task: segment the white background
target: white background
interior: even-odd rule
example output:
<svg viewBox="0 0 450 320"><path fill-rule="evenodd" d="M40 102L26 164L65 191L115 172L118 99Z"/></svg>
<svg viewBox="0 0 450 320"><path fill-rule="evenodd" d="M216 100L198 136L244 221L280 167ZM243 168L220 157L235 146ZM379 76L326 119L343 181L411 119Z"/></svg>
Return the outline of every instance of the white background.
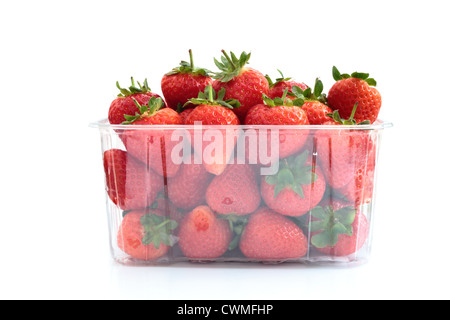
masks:
<svg viewBox="0 0 450 320"><path fill-rule="evenodd" d="M450 251L449 158L449 36L448 1L249 1L42 1L0 1L0 97L1 119L0 196L1 206L0 235L0 299L10 299L448 299ZM276 77L276 70L310 84L320 75L328 90L332 84L331 69L334 64L343 72L369 72L378 82L384 103L380 118L393 122L396 127L385 132L381 153L373 251L371 262L360 267L344 268L315 268L293 265L271 267L255 265L221 265L136 268L116 265L109 256L99 134L87 124L105 117L110 103L117 93L115 81L128 86L130 76L143 80L146 76L153 91L160 92L160 78L188 55L188 49L193 49L197 64L215 70L212 57L219 57L221 49L252 52L251 66Z"/></svg>

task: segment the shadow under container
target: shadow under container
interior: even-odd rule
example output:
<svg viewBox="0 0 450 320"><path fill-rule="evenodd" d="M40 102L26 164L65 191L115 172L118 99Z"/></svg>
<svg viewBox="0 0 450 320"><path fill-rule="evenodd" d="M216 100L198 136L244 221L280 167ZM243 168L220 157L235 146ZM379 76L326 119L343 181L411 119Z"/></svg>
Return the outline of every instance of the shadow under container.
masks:
<svg viewBox="0 0 450 320"><path fill-rule="evenodd" d="M379 121L372 125L358 126L200 126L164 126L110 125L106 119L90 125L100 130L103 167L105 173L106 207L112 257L115 261L127 265L150 265L180 262L252 262L272 264L287 262L317 264L332 264L351 265L367 262L371 251L375 205L377 166L382 133L393 124Z"/></svg>

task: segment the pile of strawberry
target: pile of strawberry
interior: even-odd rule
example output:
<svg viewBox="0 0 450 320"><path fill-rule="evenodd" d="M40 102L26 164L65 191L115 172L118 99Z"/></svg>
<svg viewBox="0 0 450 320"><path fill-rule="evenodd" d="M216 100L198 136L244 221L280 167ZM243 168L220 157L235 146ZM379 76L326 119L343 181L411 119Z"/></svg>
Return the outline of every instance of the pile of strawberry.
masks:
<svg viewBox="0 0 450 320"><path fill-rule="evenodd" d="M374 80L364 73L342 74L334 66L333 75L336 82L327 94L323 93L323 83L318 78L312 87L282 76L274 81L257 70L247 67L251 55L244 52L239 56L224 51L220 61L214 59L218 72L196 67L190 50L190 62L184 62L164 76L161 83L162 95L151 92L146 79L142 84L132 79L132 86L125 90L117 83L120 94L111 104L108 117L110 124L129 126L130 130L120 126L116 131L124 145L124 150L118 148L107 150L104 155L107 192L110 199L124 214L117 235L117 246L134 260L153 261L170 256L196 260L215 260L222 257L242 258L252 261L273 261L300 260L307 255L346 256L354 254L364 246L369 234L369 222L361 207L372 201L377 140L370 130L338 129L330 126L363 125L373 124L377 120L381 105L381 97ZM251 165L229 160L230 154L225 152L217 159L197 164L193 154L190 163L177 164L169 160L175 144L170 140L171 130L142 130L142 126L191 125L200 122L204 125L291 125L293 129L281 129L279 145L280 164L277 174L262 176L259 170L263 164ZM329 129L299 128L310 125L324 125ZM207 143L199 151L193 143L193 152L202 154ZM236 144L236 137L225 142Z"/></svg>

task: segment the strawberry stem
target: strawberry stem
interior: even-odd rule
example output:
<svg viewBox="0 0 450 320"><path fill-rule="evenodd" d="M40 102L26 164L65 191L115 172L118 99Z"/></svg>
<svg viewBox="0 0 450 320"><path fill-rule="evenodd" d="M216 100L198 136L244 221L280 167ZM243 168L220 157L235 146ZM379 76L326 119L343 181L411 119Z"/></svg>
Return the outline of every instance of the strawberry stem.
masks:
<svg viewBox="0 0 450 320"><path fill-rule="evenodd" d="M282 97L283 102L285 105L287 101L287 97L289 90L288 88L286 89L285 90Z"/></svg>
<svg viewBox="0 0 450 320"><path fill-rule="evenodd" d="M194 65L193 56L192 49L190 49L189 52L190 58L190 62L192 70L194 70Z"/></svg>
<svg viewBox="0 0 450 320"><path fill-rule="evenodd" d="M232 60L226 52L225 50L222 50L222 52L227 60L231 65L234 68L232 69L236 69L236 67Z"/></svg>
<svg viewBox="0 0 450 320"><path fill-rule="evenodd" d="M358 107L358 103L356 103L352 111L351 115L349 119L351 121L353 120L356 113Z"/></svg>

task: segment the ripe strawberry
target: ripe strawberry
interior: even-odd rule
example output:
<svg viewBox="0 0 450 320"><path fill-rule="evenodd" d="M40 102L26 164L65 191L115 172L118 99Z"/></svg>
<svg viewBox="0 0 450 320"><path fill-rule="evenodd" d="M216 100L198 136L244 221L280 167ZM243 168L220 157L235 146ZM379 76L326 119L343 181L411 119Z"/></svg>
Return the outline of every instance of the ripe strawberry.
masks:
<svg viewBox="0 0 450 320"><path fill-rule="evenodd" d="M261 188L261 193L264 200L268 207L281 214L289 216L301 216L305 214L317 205L321 201L326 189L326 184L321 168L313 163L308 151L306 151L301 154L282 160L280 164L280 170L276 175L270 176L262 177Z"/></svg>
<svg viewBox="0 0 450 320"><path fill-rule="evenodd" d="M290 125L297 126L304 126L309 124L306 112L301 107L301 99L296 99L293 101L287 98L288 89L286 89L282 98L276 98L272 100L265 95L263 97L265 104L258 105L251 108L247 115L245 125L271 125L276 126L281 125L286 126ZM279 158L282 159L290 156L298 152L304 145L308 137L308 130L295 130L281 129L274 133L279 133L279 150L274 150L274 152L279 152ZM271 145L271 136L272 132L270 129L267 136L267 145L268 155L272 154ZM250 150L247 155L250 153L259 155L258 148L260 144L249 146Z"/></svg>
<svg viewBox="0 0 450 320"><path fill-rule="evenodd" d="M248 110L255 105L263 103L262 95L269 93L269 83L262 73L254 69L245 67L249 60L251 55L243 52L238 60L232 51L231 53L231 57L222 49L223 56L220 63L217 59L214 59L216 66L222 71L215 75L214 89L218 92L223 88L227 90L224 99L235 99L239 101L241 105L239 108L233 110L238 116L241 122L244 123Z"/></svg>
<svg viewBox="0 0 450 320"><path fill-rule="evenodd" d="M175 244L175 238L172 234L172 231L177 228L177 222L173 220L167 219L157 214L150 213L146 210L138 210L127 213L123 219L118 231L117 238L118 247L127 254L136 259L147 261L155 260L165 255L169 250L169 248Z"/></svg>
<svg viewBox="0 0 450 320"><path fill-rule="evenodd" d="M213 80L209 75L210 71L206 69L195 67L193 60L192 50L189 50L190 62L183 61L180 63L180 67L175 68L164 76L161 83L161 88L168 106L176 111L179 104L184 105L189 99L196 98L200 92L204 90L206 86L212 84Z"/></svg>
<svg viewBox="0 0 450 320"><path fill-rule="evenodd" d="M208 173L202 164L195 164L194 160L195 156L192 155L190 163L186 163L182 164L180 169L175 177L168 179L168 196L172 203L182 210L190 210L205 203L205 197L206 191L213 177L210 173Z"/></svg>
<svg viewBox="0 0 450 320"><path fill-rule="evenodd" d="M292 87L296 86L302 89L302 90L306 90L308 87L306 84L297 82L292 80L292 78L285 78L282 72L279 70L277 71L281 74L281 78L277 78L275 84L272 80L267 74L266 77L269 83L269 90L268 97L272 100L276 98L282 98L286 89L290 90L289 91L289 95L287 97L292 100L296 99L292 91Z"/></svg>
<svg viewBox="0 0 450 320"><path fill-rule="evenodd" d="M323 130L318 131L314 138L318 155L318 160L323 171L329 186L356 205L371 201L376 160L376 149L375 136L372 136L370 131L366 130L359 130L342 130L337 129ZM338 110L329 115L333 118L323 125L338 126L357 125L356 121L353 117L358 107L358 103L354 107L352 114L348 120L341 119ZM368 120L358 124L361 125L369 124Z"/></svg>
<svg viewBox="0 0 450 320"><path fill-rule="evenodd" d="M227 214L246 215L252 213L259 207L261 200L256 174L254 170L250 165L244 164L229 164L221 176L216 176L207 189L206 194L206 201L210 208L216 212L222 214Z"/></svg>
<svg viewBox="0 0 450 320"><path fill-rule="evenodd" d="M314 208L311 212L311 219L310 228L312 236L311 243L318 251L331 256L347 256L353 254L361 249L367 240L369 232L369 224L367 219L364 214L360 212L353 206L345 202L338 200L334 200L325 205Z"/></svg>
<svg viewBox="0 0 450 320"><path fill-rule="evenodd" d="M328 114L333 112L326 104L327 99L325 94L323 94L323 84L321 80L316 79L315 87L313 92L310 88L304 90L297 86L292 86L292 91L295 97L303 101L302 109L307 113L308 118L310 125L321 125L325 122L330 120Z"/></svg>
<svg viewBox="0 0 450 320"><path fill-rule="evenodd" d="M134 99L139 103L143 105L147 105L151 97L160 97L158 94L152 93L149 87L146 78L142 86L138 81L139 88L136 87L135 83L133 78L131 78L132 86L127 89L121 88L118 82L116 84L121 93L118 96L110 105L108 117L110 124L118 125L125 121L124 115L134 114L139 111L136 105L133 100Z"/></svg>
<svg viewBox="0 0 450 320"><path fill-rule="evenodd" d="M122 210L128 210L145 208L151 206L158 194L163 188L164 179L150 169L145 167L142 163L130 156L124 151L117 149L111 149L104 152L104 167L106 179L107 192L111 200Z"/></svg>
<svg viewBox="0 0 450 320"><path fill-rule="evenodd" d="M216 92L211 85L205 88L205 92L200 92L198 99L191 99L187 102L197 106L189 115L185 123L187 125L194 125L200 123L207 126L215 125L220 126L235 126L240 124L239 120L232 110L240 106L239 102L235 100L223 100L225 95L225 89L221 89L216 96ZM221 137L214 137L213 141L209 143L206 141L211 141L211 137L203 136L201 148L196 144L193 144L196 152L203 156L203 164L208 172L217 175L222 174L225 169L232 154L237 140L237 130L218 128L216 132L221 132ZM216 138L222 139L220 141L215 141Z"/></svg>
<svg viewBox="0 0 450 320"><path fill-rule="evenodd" d="M247 258L261 260L281 260L296 259L306 256L308 249L308 241L302 230L293 222L289 219L267 208L263 207L250 216L249 220L241 236L240 243L240 250Z"/></svg>
<svg viewBox="0 0 450 320"><path fill-rule="evenodd" d="M178 143L170 140L174 129L156 129L151 127L158 125L183 125L180 115L177 112L169 108L162 108L163 102L161 98L151 98L148 105L141 106L136 100L135 102L140 111L133 116L129 115L124 117L128 120L122 123L131 127L135 125L142 126L148 126L148 129L132 129L123 131L121 137L124 144L128 152L154 170L159 174L167 177L171 177L175 175L179 169L179 165L174 163L171 158L171 154L173 147Z"/></svg>
<svg viewBox="0 0 450 320"><path fill-rule="evenodd" d="M190 259L196 259L200 260L207 259L214 259L220 257L227 251L233 236L229 223L223 219L218 219L213 211L208 206L201 206L196 208L191 212L185 216L180 225L178 236L179 240L178 243L181 250L186 257Z"/></svg>
<svg viewBox="0 0 450 320"><path fill-rule="evenodd" d="M376 80L369 78L369 74L356 72L351 75L345 74L341 74L336 67L333 67L333 76L336 82L329 91L328 96L328 105L334 110L338 110L341 116L345 118L349 117L352 113L353 108L356 103L359 105L358 110L354 117L357 123L367 120L373 123L377 120L382 104L382 99L378 90L372 86L377 86Z"/></svg>
<svg viewBox="0 0 450 320"><path fill-rule="evenodd" d="M183 124L186 124L186 121L190 114L194 109L193 108L190 108L186 109L182 109L179 113L182 120Z"/></svg>

